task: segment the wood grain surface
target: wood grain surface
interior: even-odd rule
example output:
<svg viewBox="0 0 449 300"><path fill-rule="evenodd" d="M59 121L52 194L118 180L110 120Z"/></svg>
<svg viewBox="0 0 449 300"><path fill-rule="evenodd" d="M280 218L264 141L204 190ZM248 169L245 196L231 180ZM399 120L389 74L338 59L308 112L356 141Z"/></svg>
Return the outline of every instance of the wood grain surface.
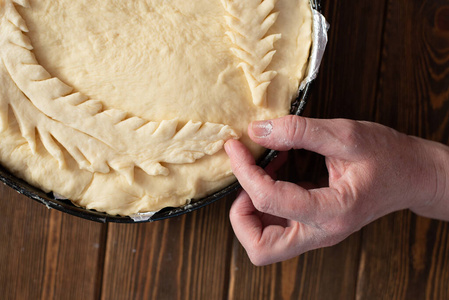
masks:
<svg viewBox="0 0 449 300"><path fill-rule="evenodd" d="M0 299L84 299L98 299L101 292L101 283L103 271L106 227L100 224L90 222L64 214L58 211L48 209L44 206L25 197L6 187L1 184L0 189L1 200L0 205Z"/></svg>
<svg viewBox="0 0 449 300"><path fill-rule="evenodd" d="M376 91L375 121L393 127L402 132L442 142L447 144L449 135L448 117L449 113L449 31L438 25L449 20L441 20L441 10L449 8L449 2L429 0L425 1L389 0L387 4L382 47L382 55L380 73ZM358 299L449 299L449 283L448 263L449 245L447 236L448 224L424 219L413 215L409 212L399 212L381 219L363 229L363 239L357 295Z"/></svg>
<svg viewBox="0 0 449 300"><path fill-rule="evenodd" d="M449 299L449 224L416 216L408 211L397 212L375 221L336 246L312 251L288 261L264 267L253 266L233 233L228 217L229 209L235 194L193 213L168 220L142 224L98 224L49 209L0 185L0 299L268 299L443 299ZM331 26L329 45L305 115L318 118L347 118L379 122L405 133L449 144L449 0L362 0L354 1L323 1L323 12ZM302 151L291 151L288 162L279 172L281 179L320 182L327 177L323 157Z"/></svg>

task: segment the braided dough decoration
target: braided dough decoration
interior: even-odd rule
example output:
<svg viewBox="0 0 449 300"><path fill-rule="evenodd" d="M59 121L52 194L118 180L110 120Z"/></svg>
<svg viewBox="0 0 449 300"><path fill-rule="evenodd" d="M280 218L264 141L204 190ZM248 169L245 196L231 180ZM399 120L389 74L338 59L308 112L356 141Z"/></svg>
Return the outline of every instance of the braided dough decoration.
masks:
<svg viewBox="0 0 449 300"><path fill-rule="evenodd" d="M47 72L37 61L32 51L33 47L30 40L25 34L28 30L25 22L14 6L30 7L27 0L4 0L2 6L2 16L0 28L0 84L10 88L1 91L0 104L0 132L8 128L8 110L11 109L20 127L21 132L34 154L36 150L36 139L39 138L46 149L59 163L60 169L65 167L63 148L78 163L79 168L93 172L108 173L112 169L125 176L130 185L134 180L134 168L139 167L149 175L168 175L169 170L160 163L179 164L191 163L204 156L214 154L220 150L226 140L240 137L230 126L219 124L190 121L181 125L176 119L157 122L145 120L136 116L131 116L125 111L114 109L103 110L101 101L89 99Z"/></svg>

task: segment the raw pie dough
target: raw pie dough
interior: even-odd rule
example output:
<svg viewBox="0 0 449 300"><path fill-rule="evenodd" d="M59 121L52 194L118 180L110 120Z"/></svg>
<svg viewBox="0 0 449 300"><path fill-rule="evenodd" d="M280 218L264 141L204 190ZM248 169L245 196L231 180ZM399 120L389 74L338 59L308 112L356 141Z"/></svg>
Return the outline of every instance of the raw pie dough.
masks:
<svg viewBox="0 0 449 300"><path fill-rule="evenodd" d="M0 0L1 17L0 32L0 162L11 172L47 192L52 191L69 199L76 205L112 214L127 215L142 212L156 211L168 206L180 206L218 190L234 181L227 157L222 148L225 140L238 137L258 156L264 150L249 141L246 131L249 122L286 115L305 71L311 43L311 12L308 0L82 0Z"/></svg>

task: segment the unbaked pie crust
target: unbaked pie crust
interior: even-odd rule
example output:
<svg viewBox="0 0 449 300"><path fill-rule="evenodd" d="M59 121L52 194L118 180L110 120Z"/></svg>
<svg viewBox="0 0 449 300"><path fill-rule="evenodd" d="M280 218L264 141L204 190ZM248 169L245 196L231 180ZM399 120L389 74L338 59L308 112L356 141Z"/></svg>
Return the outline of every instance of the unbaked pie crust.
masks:
<svg viewBox="0 0 449 300"><path fill-rule="evenodd" d="M193 1L129 0L2 0L1 5L0 46L0 162L13 173L47 192L52 191L69 199L76 205L113 214L127 215L158 210L168 206L180 206L218 190L235 180L231 173L227 157L222 148L226 140L239 138L258 156L264 151L249 140L245 130L252 120L273 118L287 114L305 70L311 42L311 12L308 0L199 0Z"/></svg>

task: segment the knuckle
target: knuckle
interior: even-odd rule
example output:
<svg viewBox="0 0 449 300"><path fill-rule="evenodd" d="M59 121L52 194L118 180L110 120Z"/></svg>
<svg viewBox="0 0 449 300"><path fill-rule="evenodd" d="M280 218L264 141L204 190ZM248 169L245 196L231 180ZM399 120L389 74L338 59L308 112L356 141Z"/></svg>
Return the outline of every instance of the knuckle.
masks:
<svg viewBox="0 0 449 300"><path fill-rule="evenodd" d="M259 254L255 253L248 253L248 256L252 264L256 266L263 266L267 264L269 263L265 260L267 259L263 257Z"/></svg>
<svg viewBox="0 0 449 300"><path fill-rule="evenodd" d="M303 138L306 126L306 120L297 116L290 115L281 119L282 121L281 127L285 137L284 141L287 148L291 148L295 145L295 141L299 141Z"/></svg>
<svg viewBox="0 0 449 300"><path fill-rule="evenodd" d="M356 143L358 140L358 130L359 124L355 121L349 120L345 120L341 122L343 122L343 126L341 126L341 132L340 130L341 137L343 140L349 143Z"/></svg>
<svg viewBox="0 0 449 300"><path fill-rule="evenodd" d="M232 220L239 215L239 206L238 208L236 204L235 203L237 202L234 202L229 211L229 216L231 220Z"/></svg>
<svg viewBox="0 0 449 300"><path fill-rule="evenodd" d="M268 259L270 255L265 254L266 244L265 247L256 242L249 247L246 247L245 249L250 260L253 265L258 266L263 266L268 264L269 263Z"/></svg>
<svg viewBox="0 0 449 300"><path fill-rule="evenodd" d="M271 212L273 208L274 203L273 200L273 194L274 190L273 187L275 183L267 174L266 180L258 187L257 191L255 191L252 198L253 204L256 209L261 212Z"/></svg>
<svg viewBox="0 0 449 300"><path fill-rule="evenodd" d="M264 191L263 190L259 190L255 196L253 200L254 207L259 211L262 212L266 212L270 211L272 203L272 202L269 195Z"/></svg>
<svg viewBox="0 0 449 300"><path fill-rule="evenodd" d="M363 135L361 131L362 127L361 123L356 121L350 120L340 120L341 123L339 127L339 139L343 147L349 151L357 151L358 147L364 145L365 143L363 140Z"/></svg>

